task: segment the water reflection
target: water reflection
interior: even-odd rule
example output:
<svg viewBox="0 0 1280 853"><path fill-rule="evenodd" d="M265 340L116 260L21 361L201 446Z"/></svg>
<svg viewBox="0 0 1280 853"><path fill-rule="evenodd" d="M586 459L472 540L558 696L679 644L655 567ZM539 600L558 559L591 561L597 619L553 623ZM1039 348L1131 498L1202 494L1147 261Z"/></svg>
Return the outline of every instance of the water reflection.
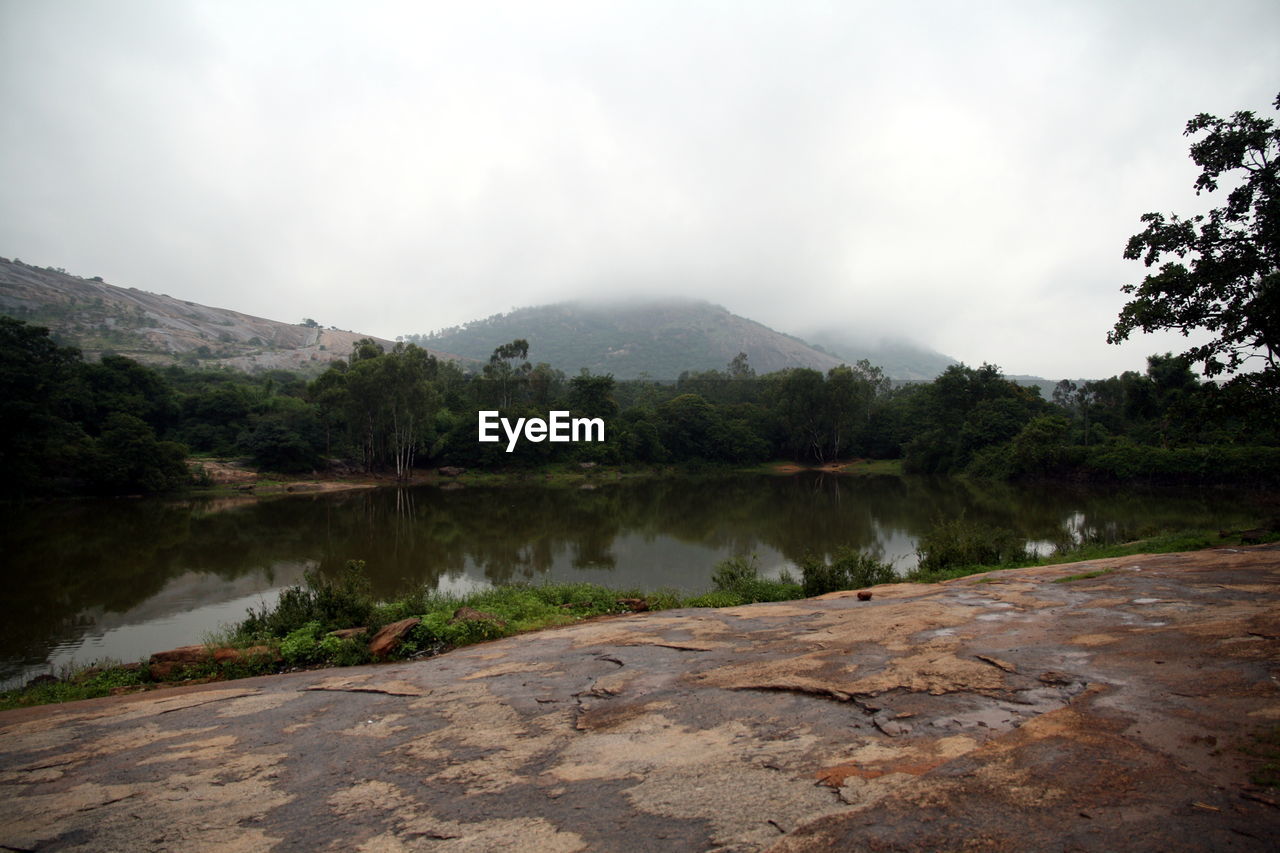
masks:
<svg viewBox="0 0 1280 853"><path fill-rule="evenodd" d="M793 476L739 475L593 484L593 488L552 487L537 483L497 487L388 489L258 500L251 498L83 501L8 508L0 527L3 578L12 609L0 626L0 678L9 679L51 661L82 661L106 655L131 659L154 649L136 650L142 642L198 642L205 633L242 616L246 601L268 600L309 566L333 572L350 559L364 560L377 593L385 596L412 583L457 590L521 580L587 580L619 586L705 590L715 561L730 554L755 553L767 572L850 545L911 568L917 539L937 522L963 514L970 519L1016 528L1029 540L1055 541L1065 528L1110 523L1132 530L1154 525L1235 526L1250 517L1250 496L1228 491L1070 490L1059 486L1030 488L915 478L858 478L805 474ZM144 627L169 626L153 637Z"/></svg>

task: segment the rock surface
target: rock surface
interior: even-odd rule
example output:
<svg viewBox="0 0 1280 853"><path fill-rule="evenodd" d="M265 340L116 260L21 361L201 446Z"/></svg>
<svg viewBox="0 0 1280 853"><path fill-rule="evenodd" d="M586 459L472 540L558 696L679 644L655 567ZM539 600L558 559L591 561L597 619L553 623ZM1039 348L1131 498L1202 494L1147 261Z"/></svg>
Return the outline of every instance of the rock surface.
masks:
<svg viewBox="0 0 1280 853"><path fill-rule="evenodd" d="M368 649L371 656L375 659L383 659L398 647L406 635L418 625L421 620L415 617L410 617L389 624L380 629L369 642Z"/></svg>
<svg viewBox="0 0 1280 853"><path fill-rule="evenodd" d="M416 662L269 677L0 713L0 844L9 849L72 850L633 850L1268 850L1280 835L1280 795L1248 780L1261 761L1244 751L1280 724L1280 547L1264 546L1010 571L927 586L905 584L878 586L871 602L846 593L780 604L631 615L511 638ZM1061 584L1052 580L1090 570L1108 573Z"/></svg>

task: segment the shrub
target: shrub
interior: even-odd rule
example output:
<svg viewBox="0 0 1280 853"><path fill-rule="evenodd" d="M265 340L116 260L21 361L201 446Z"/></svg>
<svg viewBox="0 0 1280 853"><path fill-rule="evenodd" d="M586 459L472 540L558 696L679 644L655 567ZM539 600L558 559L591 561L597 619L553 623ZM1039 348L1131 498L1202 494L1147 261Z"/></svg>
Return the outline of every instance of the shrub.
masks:
<svg viewBox="0 0 1280 853"><path fill-rule="evenodd" d="M820 558L805 558L800 564L804 596L813 596L840 590L857 589L892 582L898 578L893 566L861 552L848 548L840 548L835 552L831 564Z"/></svg>
<svg viewBox="0 0 1280 853"><path fill-rule="evenodd" d="M321 631L320 622L311 621L289 633L280 645L281 656L291 665L299 665L317 662L320 658L318 641Z"/></svg>
<svg viewBox="0 0 1280 853"><path fill-rule="evenodd" d="M936 526L921 539L917 549L918 567L913 576L929 574L965 567L995 565L1025 561L1028 557L1024 538L1012 530L984 525L959 518Z"/></svg>
<svg viewBox="0 0 1280 853"><path fill-rule="evenodd" d="M275 607L251 610L236 632L242 636L252 638L284 638L312 623L317 623L320 631L363 626L373 627L377 611L364 570L364 561L348 561L343 571L335 580L312 570L305 572L303 585L290 587L282 591Z"/></svg>
<svg viewBox="0 0 1280 853"><path fill-rule="evenodd" d="M715 590L712 594L724 593L736 596L741 600L735 603L750 603L789 600L801 597L801 589L788 576L777 580L759 578L754 555L748 557L736 556L718 562L711 577ZM706 605L691 602L691 606L734 606L720 604Z"/></svg>

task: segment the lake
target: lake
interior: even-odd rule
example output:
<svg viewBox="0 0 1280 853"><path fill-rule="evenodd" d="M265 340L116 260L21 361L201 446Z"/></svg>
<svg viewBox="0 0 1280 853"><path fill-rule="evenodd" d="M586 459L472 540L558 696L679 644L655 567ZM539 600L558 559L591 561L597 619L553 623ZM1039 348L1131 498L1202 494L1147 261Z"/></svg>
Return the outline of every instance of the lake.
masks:
<svg viewBox="0 0 1280 853"><path fill-rule="evenodd" d="M267 497L83 500L6 507L0 533L7 611L0 630L0 679L7 688L39 673L109 657L129 662L170 647L194 643L278 595L310 569L333 572L352 559L364 560L376 593L386 596L414 583L457 592L508 582L589 581L614 586L704 591L716 561L735 554L755 554L762 574L775 575L806 555L825 555L844 545L867 551L905 571L914 566L916 541L938 521L959 517L1012 528L1043 548L1069 530L1111 525L1132 533L1159 526L1240 527L1261 514L1256 493L1219 489L1165 490L978 484L949 479L843 476L805 472L795 475L739 474L611 482L604 477L583 487L543 484L398 488Z"/></svg>

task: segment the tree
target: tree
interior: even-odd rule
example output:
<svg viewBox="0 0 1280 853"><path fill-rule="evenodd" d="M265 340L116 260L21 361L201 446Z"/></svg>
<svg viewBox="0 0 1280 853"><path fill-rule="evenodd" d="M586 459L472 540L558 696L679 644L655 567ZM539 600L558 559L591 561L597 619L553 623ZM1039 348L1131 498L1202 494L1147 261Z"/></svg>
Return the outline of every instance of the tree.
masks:
<svg viewBox="0 0 1280 853"><path fill-rule="evenodd" d="M570 408L575 414L612 419L617 413L619 407L612 397L615 383L612 374L592 375L586 368L582 368L580 375L570 379L568 400Z"/></svg>
<svg viewBox="0 0 1280 853"><path fill-rule="evenodd" d="M733 379L754 379L756 376L756 371L750 366L747 353L743 352L739 352L729 363L728 368L728 375Z"/></svg>
<svg viewBox="0 0 1280 853"><path fill-rule="evenodd" d="M76 420L76 412L91 409L92 405L84 399L88 394L81 381L83 367L79 350L60 346L50 338L48 328L31 326L20 320L0 316L0 495L20 495L45 491L50 480L74 473L77 450L85 445L87 438Z"/></svg>
<svg viewBox="0 0 1280 853"><path fill-rule="evenodd" d="M1159 263L1159 272L1147 275L1141 284L1123 286L1122 291L1134 297L1125 305L1107 339L1111 344L1126 340L1132 331L1178 330L1185 334L1202 329L1216 336L1207 343L1189 348L1185 356L1203 365L1206 377L1239 370L1246 362L1261 360L1261 383L1275 389L1280 368L1280 128L1250 111L1239 111L1226 120L1203 113L1188 121L1184 135L1208 134L1189 146L1192 159L1202 170L1195 183L1197 194L1217 192L1221 180L1233 185L1223 206L1187 219L1150 212L1141 217L1147 228L1130 238L1123 257L1142 261L1149 268ZM1279 95L1273 105L1280 110Z"/></svg>
<svg viewBox="0 0 1280 853"><path fill-rule="evenodd" d="M431 383L437 372L436 359L414 344L398 343L390 352L353 361L339 382L335 379L329 391L335 402L341 404L346 422L360 448L365 469L371 471L389 455L399 479L407 479L411 474L418 448L426 437L438 403L438 396Z"/></svg>
<svg viewBox="0 0 1280 853"><path fill-rule="evenodd" d="M101 436L97 440L95 458L92 464L91 477L98 489L110 493L165 491L188 483L189 474L185 464L186 448L174 442L158 441L150 425L136 416L121 412L114 412L107 416Z"/></svg>
<svg viewBox="0 0 1280 853"><path fill-rule="evenodd" d="M483 370L483 376L497 388L497 402L500 409L507 410L511 407L513 387L526 381L533 368L527 360L529 348L527 340L517 339L495 348ZM514 364L517 360L522 360L518 367Z"/></svg>

